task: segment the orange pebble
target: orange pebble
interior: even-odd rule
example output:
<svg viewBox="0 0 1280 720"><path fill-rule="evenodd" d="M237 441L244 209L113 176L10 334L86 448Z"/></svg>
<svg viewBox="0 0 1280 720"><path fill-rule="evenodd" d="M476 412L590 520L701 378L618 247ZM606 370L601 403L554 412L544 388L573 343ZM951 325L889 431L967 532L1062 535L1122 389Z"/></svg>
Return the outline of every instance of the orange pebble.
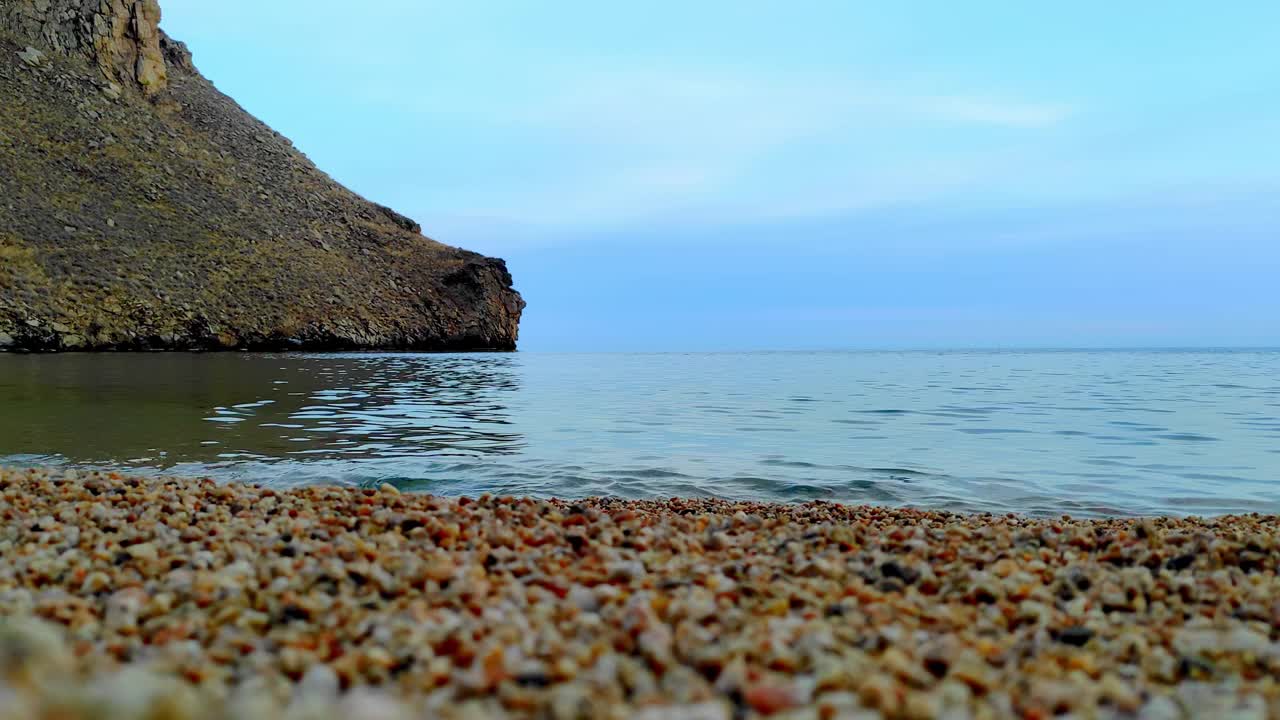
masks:
<svg viewBox="0 0 1280 720"><path fill-rule="evenodd" d="M775 685L767 684L758 684L747 688L743 697L751 707L762 714L770 715L796 706L794 695L789 689Z"/></svg>

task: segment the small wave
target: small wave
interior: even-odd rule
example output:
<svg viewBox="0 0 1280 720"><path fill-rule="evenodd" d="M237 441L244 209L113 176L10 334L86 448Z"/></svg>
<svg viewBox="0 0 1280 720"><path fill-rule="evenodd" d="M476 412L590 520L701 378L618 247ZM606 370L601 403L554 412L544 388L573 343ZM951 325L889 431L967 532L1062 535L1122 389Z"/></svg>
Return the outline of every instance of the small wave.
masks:
<svg viewBox="0 0 1280 720"><path fill-rule="evenodd" d="M890 467L886 468L878 467L866 468L867 472L883 474L911 476L916 476L920 477L933 476L938 477L935 473L904 468Z"/></svg>
<svg viewBox="0 0 1280 720"><path fill-rule="evenodd" d="M1247 482L1245 479L1237 476L1194 472L1177 473L1178 477L1195 480L1201 480L1218 482L1237 483Z"/></svg>
<svg viewBox="0 0 1280 720"><path fill-rule="evenodd" d="M1169 433L1155 436L1161 439L1191 442L1217 442L1221 440L1215 437L1192 433Z"/></svg>
<svg viewBox="0 0 1280 720"><path fill-rule="evenodd" d="M766 459L759 462L763 465L781 467L804 468L813 468L820 467L816 464L810 462L780 459Z"/></svg>
<svg viewBox="0 0 1280 720"><path fill-rule="evenodd" d="M959 432L975 435L1013 434L1025 434L1034 432L1030 430L1002 428L958 428Z"/></svg>
<svg viewBox="0 0 1280 720"><path fill-rule="evenodd" d="M622 469L606 471L604 475L641 479L660 479L691 478L692 476L675 471L658 468L643 468L639 469Z"/></svg>

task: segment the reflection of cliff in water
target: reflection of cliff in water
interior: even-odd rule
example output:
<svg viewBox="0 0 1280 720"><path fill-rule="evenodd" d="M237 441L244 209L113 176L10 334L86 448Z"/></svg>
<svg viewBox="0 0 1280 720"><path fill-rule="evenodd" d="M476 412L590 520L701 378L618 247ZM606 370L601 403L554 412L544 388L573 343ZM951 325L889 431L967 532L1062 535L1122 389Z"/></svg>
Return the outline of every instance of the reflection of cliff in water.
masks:
<svg viewBox="0 0 1280 720"><path fill-rule="evenodd" d="M524 445L522 435L513 432L506 402L519 387L514 356L392 355L155 355L0 356L0 455L61 456L71 461L90 463L142 463L163 467L186 462L220 462L292 455L296 460L368 457L477 455L514 453Z"/></svg>

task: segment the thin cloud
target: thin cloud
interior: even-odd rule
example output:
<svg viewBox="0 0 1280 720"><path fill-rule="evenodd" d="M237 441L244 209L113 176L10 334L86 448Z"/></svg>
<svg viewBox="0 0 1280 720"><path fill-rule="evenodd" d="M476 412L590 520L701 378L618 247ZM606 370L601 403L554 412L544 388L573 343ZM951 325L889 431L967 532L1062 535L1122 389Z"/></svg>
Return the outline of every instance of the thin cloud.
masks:
<svg viewBox="0 0 1280 720"><path fill-rule="evenodd" d="M629 69L558 74L562 79L537 105L529 107L517 119L533 124L585 132L590 136L622 136L644 140L699 135L705 140L780 139L852 123L873 125L889 118L1008 128L1046 128L1061 124L1077 113L1072 104L993 97L976 93L940 94L894 89L848 77L820 77L807 74L764 74L741 71L679 67L660 69Z"/></svg>
<svg viewBox="0 0 1280 720"><path fill-rule="evenodd" d="M567 149L562 162L528 185L490 193L488 207L473 209L478 215L509 215L516 221L577 226L623 223L664 215L707 216L722 213L735 220L755 212L773 216L881 207L929 197L979 179L991 155L934 156L918 148L942 127L955 134L976 127L1012 132L1043 130L1067 121L1075 111L1067 105L960 95L934 96L889 90L844 78L675 67L555 72L556 86L526 97L503 116L526 134ZM883 156L885 147L899 147L891 163Z"/></svg>
<svg viewBox="0 0 1280 720"><path fill-rule="evenodd" d="M941 94L905 83L898 88L844 76L683 66L588 68L574 66L542 71L534 83L518 83L478 98L475 105L447 109L464 125L471 119L520 140L514 160L527 169L523 175L486 179L482 197L461 185L406 195L432 199L420 214L504 218L514 223L572 230L629 224L663 218L706 221L803 217L913 204L983 183L996 169L1009 167L1026 176L1020 144L1040 144L1036 137L1074 119L1077 109L1064 104L959 93ZM362 91L389 111L439 118L439 98L403 93L369 83ZM985 139L1004 132L1010 142L996 150L971 145L966 140L979 130ZM551 162L531 160L542 155L554 157Z"/></svg>
<svg viewBox="0 0 1280 720"><path fill-rule="evenodd" d="M1021 102L959 96L928 99L920 104L922 110L958 122L1000 127L1033 129L1057 126L1070 118L1075 111L1073 107L1063 104Z"/></svg>

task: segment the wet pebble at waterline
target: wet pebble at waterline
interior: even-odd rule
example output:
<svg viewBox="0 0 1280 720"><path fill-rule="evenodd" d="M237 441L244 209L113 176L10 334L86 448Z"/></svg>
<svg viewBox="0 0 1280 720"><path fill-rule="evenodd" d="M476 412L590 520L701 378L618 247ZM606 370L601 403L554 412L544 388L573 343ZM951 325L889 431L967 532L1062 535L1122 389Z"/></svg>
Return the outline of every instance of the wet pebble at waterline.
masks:
<svg viewBox="0 0 1280 720"><path fill-rule="evenodd" d="M455 499L328 486L280 491L245 485L32 470L0 472L0 717L240 718L259 717L839 718L1124 717L1280 718L1280 548L1276 517L1238 516L1212 519L1040 520L811 503L788 505L707 500L562 502L489 497Z"/></svg>

